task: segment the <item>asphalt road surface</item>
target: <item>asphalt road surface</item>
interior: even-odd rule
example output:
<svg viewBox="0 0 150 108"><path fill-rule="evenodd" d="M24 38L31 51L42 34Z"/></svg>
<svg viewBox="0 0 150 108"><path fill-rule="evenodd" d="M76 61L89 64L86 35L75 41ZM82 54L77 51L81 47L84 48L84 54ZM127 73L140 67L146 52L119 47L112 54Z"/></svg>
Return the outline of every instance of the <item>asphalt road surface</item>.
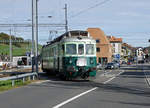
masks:
<svg viewBox="0 0 150 108"><path fill-rule="evenodd" d="M98 70L97 78L93 81L62 81L57 78L53 77L47 77L43 75L42 74L42 78L46 79L47 78L48 80L41 81L30 85L0 93L0 108L150 108L150 88L148 83L149 81L145 78L149 78L150 72L150 66L148 65L135 65L131 66L125 66L118 70L106 70L105 72L99 71Z"/></svg>

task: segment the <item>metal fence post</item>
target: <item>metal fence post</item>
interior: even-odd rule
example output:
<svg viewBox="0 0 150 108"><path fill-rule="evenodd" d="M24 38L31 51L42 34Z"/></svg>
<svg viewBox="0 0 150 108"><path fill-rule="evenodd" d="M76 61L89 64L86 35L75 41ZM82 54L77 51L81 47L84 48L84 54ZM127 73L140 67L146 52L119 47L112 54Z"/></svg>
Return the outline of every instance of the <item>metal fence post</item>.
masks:
<svg viewBox="0 0 150 108"><path fill-rule="evenodd" d="M23 76L23 84L25 82L25 78Z"/></svg>
<svg viewBox="0 0 150 108"><path fill-rule="evenodd" d="M15 84L15 80L12 80L12 86L16 85Z"/></svg>
<svg viewBox="0 0 150 108"><path fill-rule="evenodd" d="M28 78L29 82L31 79L30 75Z"/></svg>
<svg viewBox="0 0 150 108"><path fill-rule="evenodd" d="M35 76L33 75L32 79L33 77L33 80L35 80Z"/></svg>

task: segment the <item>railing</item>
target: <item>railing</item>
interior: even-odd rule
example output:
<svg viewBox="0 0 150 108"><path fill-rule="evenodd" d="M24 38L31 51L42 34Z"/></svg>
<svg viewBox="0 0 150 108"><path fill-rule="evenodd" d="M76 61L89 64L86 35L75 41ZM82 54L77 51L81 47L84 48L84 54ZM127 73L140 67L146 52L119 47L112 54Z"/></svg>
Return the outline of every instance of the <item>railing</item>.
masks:
<svg viewBox="0 0 150 108"><path fill-rule="evenodd" d="M22 79L23 83L25 82L25 78L28 78L28 80L31 80L32 77L32 80L35 80L35 78L37 75L37 73L35 72L33 73L23 74L9 77L0 78L0 82L3 81L11 80L12 86L15 86L15 80L20 79Z"/></svg>

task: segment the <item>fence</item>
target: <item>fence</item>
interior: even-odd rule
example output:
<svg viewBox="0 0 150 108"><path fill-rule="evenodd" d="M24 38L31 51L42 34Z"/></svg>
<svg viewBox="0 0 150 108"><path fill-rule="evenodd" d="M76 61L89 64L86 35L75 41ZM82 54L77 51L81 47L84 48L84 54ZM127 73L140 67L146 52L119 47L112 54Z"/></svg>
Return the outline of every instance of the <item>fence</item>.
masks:
<svg viewBox="0 0 150 108"><path fill-rule="evenodd" d="M37 73L35 72L33 73L23 74L9 77L0 78L0 83L2 81L6 81L11 80L12 87L13 86L15 86L15 80L20 79L21 79L24 84L26 78L28 78L28 80L31 80L32 77L32 80L35 80L35 78L37 75Z"/></svg>

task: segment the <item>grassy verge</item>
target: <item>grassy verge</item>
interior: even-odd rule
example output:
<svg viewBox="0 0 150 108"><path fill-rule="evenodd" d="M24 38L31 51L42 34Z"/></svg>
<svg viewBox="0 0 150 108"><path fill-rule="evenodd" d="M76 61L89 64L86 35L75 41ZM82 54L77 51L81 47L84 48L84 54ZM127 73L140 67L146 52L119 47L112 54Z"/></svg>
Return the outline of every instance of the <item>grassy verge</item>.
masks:
<svg viewBox="0 0 150 108"><path fill-rule="evenodd" d="M33 81L26 81L23 83L22 79L17 79L19 80L15 80L15 86L12 86L12 81L11 80L5 81L0 81L0 92L1 92L15 88L23 86L31 83Z"/></svg>
<svg viewBox="0 0 150 108"><path fill-rule="evenodd" d="M20 47L18 47L14 45L12 45L13 50L12 53L13 56L25 56L26 54L26 52L30 52L32 47L32 45L30 42L29 44L25 43L24 44L20 44ZM3 54L5 55L9 55L9 48L10 46L6 44L1 44L0 42L0 54L4 53ZM43 45L38 45L39 52L41 50L42 46Z"/></svg>

